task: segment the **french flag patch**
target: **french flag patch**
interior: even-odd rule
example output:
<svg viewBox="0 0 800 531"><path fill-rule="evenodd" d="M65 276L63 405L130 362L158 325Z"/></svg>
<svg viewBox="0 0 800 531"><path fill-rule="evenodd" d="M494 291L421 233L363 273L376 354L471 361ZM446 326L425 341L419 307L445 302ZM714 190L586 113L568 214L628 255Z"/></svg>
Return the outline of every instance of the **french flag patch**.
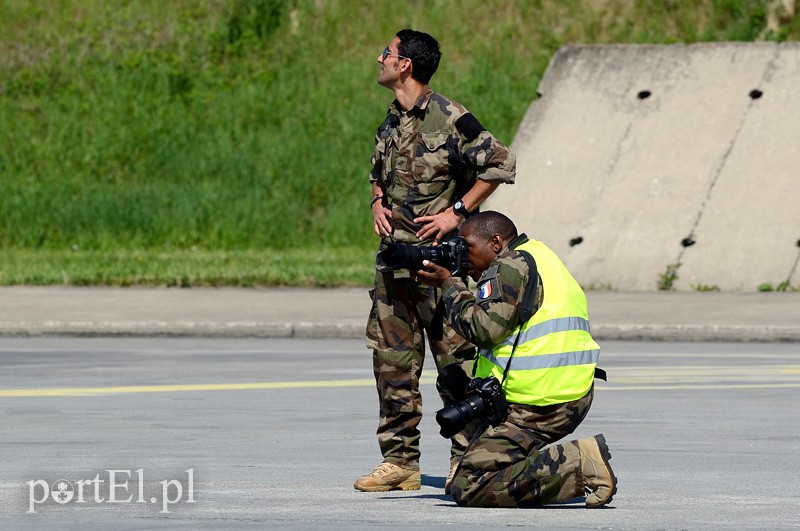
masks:
<svg viewBox="0 0 800 531"><path fill-rule="evenodd" d="M491 297L492 291L491 282L488 281L484 283L479 287L479 298L483 299L487 299Z"/></svg>

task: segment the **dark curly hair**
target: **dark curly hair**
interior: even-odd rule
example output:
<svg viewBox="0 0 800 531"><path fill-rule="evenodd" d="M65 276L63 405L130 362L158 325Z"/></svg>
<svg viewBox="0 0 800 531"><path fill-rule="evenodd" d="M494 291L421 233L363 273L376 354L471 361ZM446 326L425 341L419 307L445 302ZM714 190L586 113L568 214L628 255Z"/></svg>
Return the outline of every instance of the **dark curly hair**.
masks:
<svg viewBox="0 0 800 531"><path fill-rule="evenodd" d="M427 84L437 69L442 55L437 41L429 34L409 29L403 29L396 34L400 41L398 48L399 55L409 58L412 62L412 78L421 83Z"/></svg>

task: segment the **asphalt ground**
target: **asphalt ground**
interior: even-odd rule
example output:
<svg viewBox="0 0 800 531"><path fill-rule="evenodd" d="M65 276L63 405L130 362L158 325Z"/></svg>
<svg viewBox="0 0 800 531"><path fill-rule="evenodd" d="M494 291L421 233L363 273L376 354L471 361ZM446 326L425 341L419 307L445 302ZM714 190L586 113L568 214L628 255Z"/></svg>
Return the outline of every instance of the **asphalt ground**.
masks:
<svg viewBox="0 0 800 531"><path fill-rule="evenodd" d="M378 413L369 353L358 339L46 337L0 337L0 508L0 527L18 529L120 528L294 528L301 529L518 527L556 529L775 529L800 527L800 502L796 482L800 452L796 405L800 390L800 343L602 342L601 365L609 371L609 382L598 382L595 404L575 438L602 432L609 443L620 488L609 509L586 510L580 502L538 509L467 509L457 507L442 491L448 464L447 442L440 438L432 415L439 405L429 366L423 378L422 490L413 492L361 493L352 488L353 481L380 461L374 432ZM109 503L110 469L115 471L115 503ZM73 498L60 505L52 496L72 492ZM84 502L75 498L81 481Z"/></svg>

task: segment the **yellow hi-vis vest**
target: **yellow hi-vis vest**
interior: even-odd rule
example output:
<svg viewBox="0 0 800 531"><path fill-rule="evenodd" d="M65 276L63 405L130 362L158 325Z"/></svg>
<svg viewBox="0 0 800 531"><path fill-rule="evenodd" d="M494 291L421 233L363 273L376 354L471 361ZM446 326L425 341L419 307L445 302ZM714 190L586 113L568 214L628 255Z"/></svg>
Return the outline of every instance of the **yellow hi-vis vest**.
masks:
<svg viewBox="0 0 800 531"><path fill-rule="evenodd" d="M586 298L584 292L555 253L540 241L530 240L516 247L517 251L525 251L533 255L543 288L543 300L541 306L528 321L517 327L511 335L491 349L481 349L475 361L474 374L480 377L493 376L502 382L504 372L511 356L509 371L503 386L507 400L516 403L543 406L573 401L585 395L592 386L600 348L590 335ZM519 336L516 350L513 345Z"/></svg>

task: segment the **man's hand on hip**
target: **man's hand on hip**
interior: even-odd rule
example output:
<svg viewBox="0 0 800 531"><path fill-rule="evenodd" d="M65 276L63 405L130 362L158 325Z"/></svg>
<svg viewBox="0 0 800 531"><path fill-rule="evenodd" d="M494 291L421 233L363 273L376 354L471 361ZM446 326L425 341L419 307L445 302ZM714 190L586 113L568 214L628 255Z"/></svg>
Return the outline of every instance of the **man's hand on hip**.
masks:
<svg viewBox="0 0 800 531"><path fill-rule="evenodd" d="M433 245L438 245L444 236L457 228L463 219L460 215L454 213L452 207L440 213L435 215L418 217L414 219L414 223L421 223L425 225L416 233L417 237L423 240L433 237L435 241Z"/></svg>
<svg viewBox="0 0 800 531"><path fill-rule="evenodd" d="M391 236L392 230L391 221L392 213L390 209L383 205L381 201L377 201L372 206L372 210L374 222L374 231L378 236L385 237Z"/></svg>

